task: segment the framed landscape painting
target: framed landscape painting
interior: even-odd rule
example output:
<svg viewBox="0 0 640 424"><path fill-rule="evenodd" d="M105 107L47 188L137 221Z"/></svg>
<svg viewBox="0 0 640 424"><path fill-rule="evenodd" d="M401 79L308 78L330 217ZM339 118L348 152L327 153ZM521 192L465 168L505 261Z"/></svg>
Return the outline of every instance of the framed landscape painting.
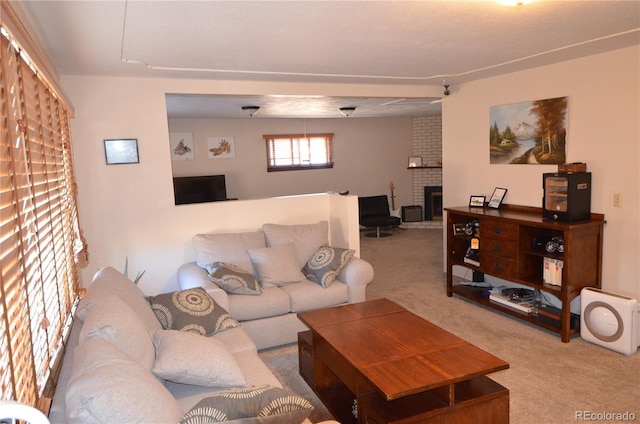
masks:
<svg viewBox="0 0 640 424"><path fill-rule="evenodd" d="M562 164L566 162L566 148L567 132L566 128L567 106L568 102L567 97L554 98L490 107L490 164Z"/></svg>

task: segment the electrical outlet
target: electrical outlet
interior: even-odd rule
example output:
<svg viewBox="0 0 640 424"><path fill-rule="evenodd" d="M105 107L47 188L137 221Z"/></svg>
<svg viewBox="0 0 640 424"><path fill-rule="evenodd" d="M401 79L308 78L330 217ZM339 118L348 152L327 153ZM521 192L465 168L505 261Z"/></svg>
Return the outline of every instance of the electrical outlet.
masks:
<svg viewBox="0 0 640 424"><path fill-rule="evenodd" d="M614 193L613 207L620 208L622 207L622 193Z"/></svg>

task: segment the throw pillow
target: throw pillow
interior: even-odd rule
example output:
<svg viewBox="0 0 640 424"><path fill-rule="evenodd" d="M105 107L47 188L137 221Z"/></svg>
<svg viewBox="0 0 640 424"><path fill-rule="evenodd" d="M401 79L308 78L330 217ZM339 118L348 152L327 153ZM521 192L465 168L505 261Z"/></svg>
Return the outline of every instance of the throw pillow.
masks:
<svg viewBox="0 0 640 424"><path fill-rule="evenodd" d="M251 261L247 253L247 249L266 247L265 237L263 231L257 231L253 232L229 233L198 234L192 239L196 255L196 262L199 267L204 269L209 264L218 261L220 262L231 263L244 269L251 270Z"/></svg>
<svg viewBox="0 0 640 424"><path fill-rule="evenodd" d="M205 422L219 422L240 419L243 424L257 423L264 424L299 424L305 420L314 408L308 401L288 390L266 385L265 386L241 388L228 390L201 400L179 420L179 424L197 424Z"/></svg>
<svg viewBox="0 0 640 424"><path fill-rule="evenodd" d="M148 330L139 320L135 313L121 298L114 295L110 295L91 307L80 330L79 337L79 344L92 339L102 339L117 347L147 370L151 369L155 356L155 351ZM148 308L148 304L143 307Z"/></svg>
<svg viewBox="0 0 640 424"><path fill-rule="evenodd" d="M119 271L111 267L105 267L98 271L94 276L91 284L87 289L85 294L78 303L77 312L77 317L82 321L84 321L90 309L104 299L111 295L115 295L121 298L138 316L141 322L149 331L162 329L161 328L156 318L146 302L144 293L132 281Z"/></svg>
<svg viewBox="0 0 640 424"><path fill-rule="evenodd" d="M275 224L263 224L263 230L266 240L266 246L271 247L280 246L286 244L293 243L299 270L303 267L316 250L320 247L329 243L328 236L328 221L321 221L314 224L285 225Z"/></svg>
<svg viewBox="0 0 640 424"><path fill-rule="evenodd" d="M163 384L151 373L119 349L102 339L93 339L75 346L72 373L66 386L65 401L65 423L72 424L124 423L176 423L184 415L184 410Z"/></svg>
<svg viewBox="0 0 640 424"><path fill-rule="evenodd" d="M329 286L335 279L345 265L355 255L355 250L322 246L312 256L302 270L308 280L315 282L325 288Z"/></svg>
<svg viewBox="0 0 640 424"><path fill-rule="evenodd" d="M250 249L248 252L254 267L256 270L260 282L265 288L303 281L306 277L302 273L298 265L292 243L280 246L255 249Z"/></svg>
<svg viewBox="0 0 640 424"><path fill-rule="evenodd" d="M196 333L202 335L208 336L240 325L238 321L231 317L227 311L218 304L206 292L202 287L195 288L161 294L147 297L148 302L163 328Z"/></svg>
<svg viewBox="0 0 640 424"><path fill-rule="evenodd" d="M156 358L151 370L153 374L162 379L184 384L223 387L244 386L246 383L240 367L226 346L221 341L191 333L172 330L161 330L150 333L156 350Z"/></svg>
<svg viewBox="0 0 640 424"><path fill-rule="evenodd" d="M206 266L209 277L214 283L227 292L232 294L255 295L260 295L262 291L260 286L253 274L233 264L221 262L215 262Z"/></svg>

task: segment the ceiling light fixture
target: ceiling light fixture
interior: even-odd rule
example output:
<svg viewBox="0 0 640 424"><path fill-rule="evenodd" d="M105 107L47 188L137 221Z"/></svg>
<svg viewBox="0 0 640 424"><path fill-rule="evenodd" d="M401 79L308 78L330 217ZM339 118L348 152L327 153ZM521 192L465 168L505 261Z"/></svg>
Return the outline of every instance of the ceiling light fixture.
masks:
<svg viewBox="0 0 640 424"><path fill-rule="evenodd" d="M445 96L449 96L451 92L450 93L449 86L448 84L444 84L444 89L445 87L444 94Z"/></svg>
<svg viewBox="0 0 640 424"><path fill-rule="evenodd" d="M347 117L348 117L352 114L353 114L356 109L356 107L341 107L340 110L341 113Z"/></svg>
<svg viewBox="0 0 640 424"><path fill-rule="evenodd" d="M498 3L508 6L514 6L519 7L532 2L534 0L498 0Z"/></svg>
<svg viewBox="0 0 640 424"><path fill-rule="evenodd" d="M242 106L241 109L245 112L251 117L255 115L259 111L260 107L258 106Z"/></svg>

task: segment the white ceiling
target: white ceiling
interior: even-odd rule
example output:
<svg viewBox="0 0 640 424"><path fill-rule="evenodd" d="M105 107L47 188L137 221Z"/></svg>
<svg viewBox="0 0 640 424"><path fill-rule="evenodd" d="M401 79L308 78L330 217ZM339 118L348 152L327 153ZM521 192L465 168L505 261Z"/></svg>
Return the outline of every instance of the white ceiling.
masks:
<svg viewBox="0 0 640 424"><path fill-rule="evenodd" d="M48 1L25 0L21 4L53 64L61 75L91 75L287 82L442 86L444 81L452 86L473 80L571 59L640 43L640 1L537 1L520 7L508 7L493 1L179 1L134 0ZM210 113L245 118L237 105L256 104L262 108L255 117L300 116L305 109L304 116L323 116L321 109L340 117L335 106L357 106L352 117L365 116L427 114L439 113L439 105L429 103L435 99L295 98L221 96L210 100ZM171 110L181 117L192 100L205 101L205 96L192 97L185 103L178 96L168 103Z"/></svg>

